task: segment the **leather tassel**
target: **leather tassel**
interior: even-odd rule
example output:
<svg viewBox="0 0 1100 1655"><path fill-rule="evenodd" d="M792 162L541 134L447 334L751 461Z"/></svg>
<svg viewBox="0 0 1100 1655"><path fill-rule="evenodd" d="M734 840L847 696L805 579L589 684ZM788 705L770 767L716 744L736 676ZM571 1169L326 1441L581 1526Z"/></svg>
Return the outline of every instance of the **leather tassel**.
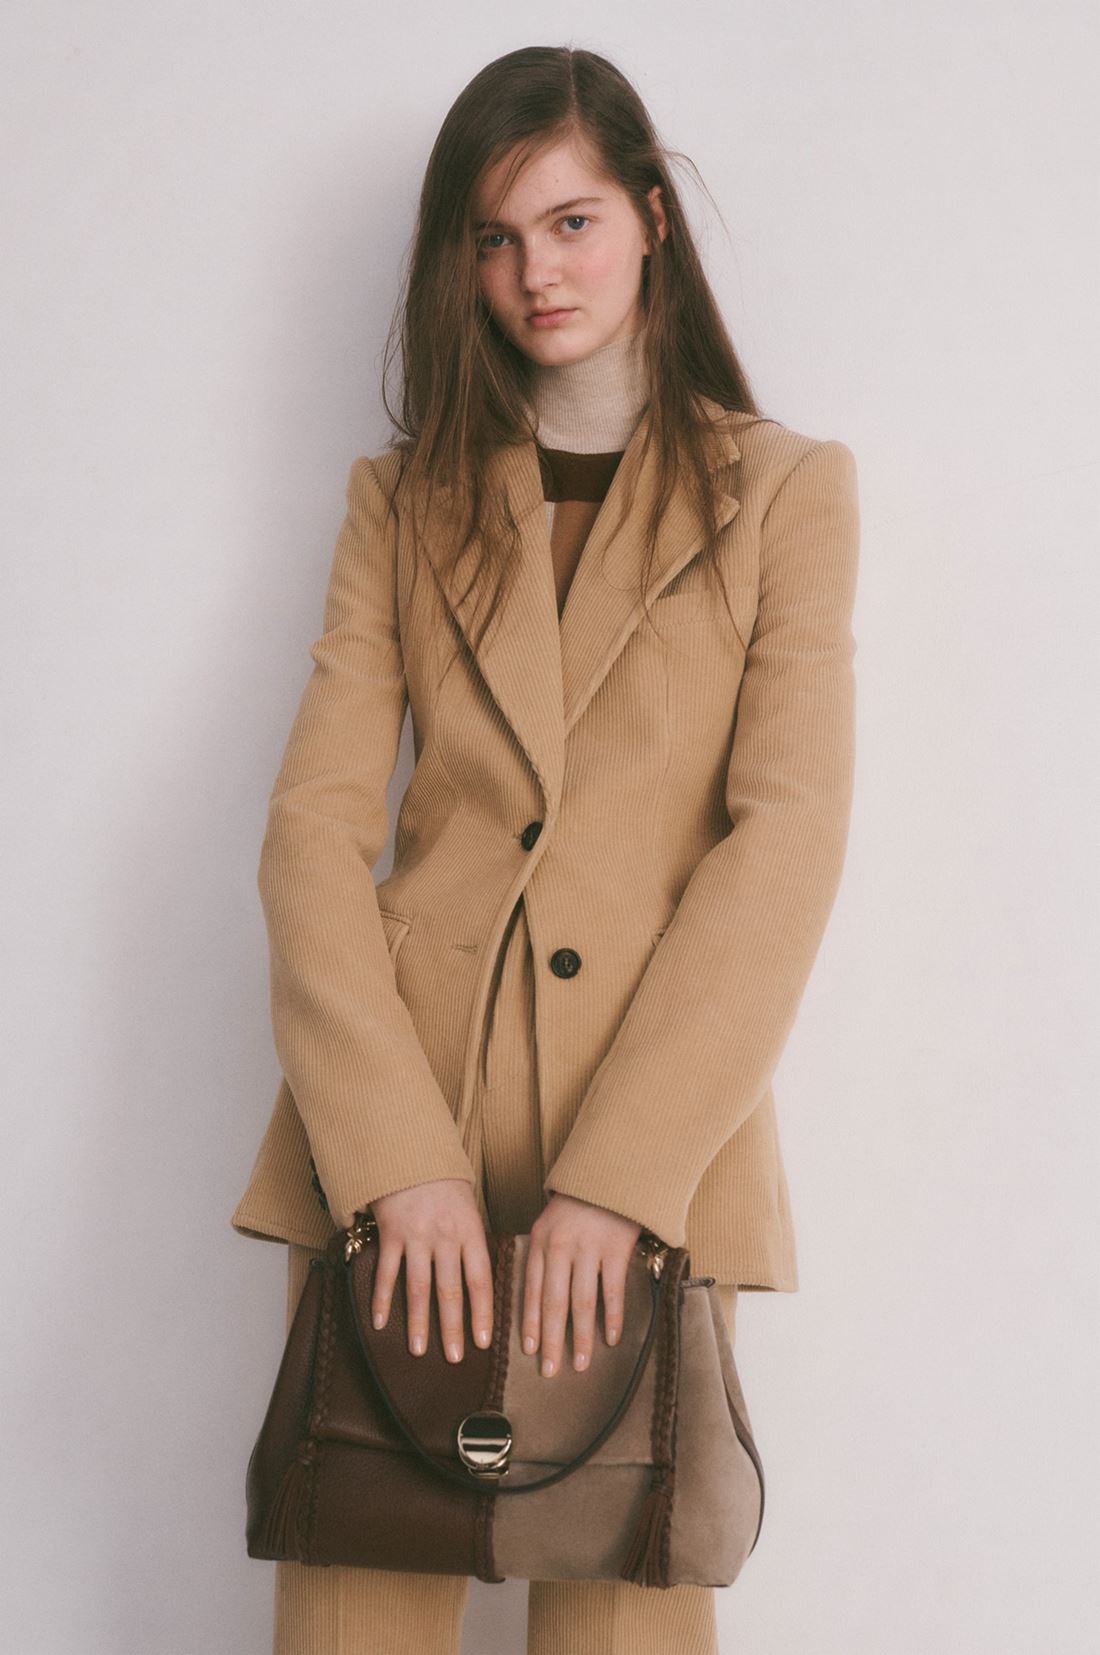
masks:
<svg viewBox="0 0 1100 1655"><path fill-rule="evenodd" d="M296 1529L302 1501L308 1493L310 1472L316 1453L316 1445L311 1439L301 1444L297 1453L286 1469L269 1513L265 1549L282 1558L298 1561Z"/></svg>
<svg viewBox="0 0 1100 1655"><path fill-rule="evenodd" d="M661 1585L663 1573L661 1565L663 1542L671 1518L672 1488L666 1472L650 1489L643 1503L637 1527L626 1558L619 1572L622 1578L643 1585Z"/></svg>

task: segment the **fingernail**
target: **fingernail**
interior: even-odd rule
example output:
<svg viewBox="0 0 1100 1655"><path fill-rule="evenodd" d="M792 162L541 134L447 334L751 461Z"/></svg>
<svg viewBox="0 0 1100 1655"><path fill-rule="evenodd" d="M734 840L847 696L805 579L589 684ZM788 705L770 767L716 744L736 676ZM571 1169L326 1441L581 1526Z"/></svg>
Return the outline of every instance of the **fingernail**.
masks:
<svg viewBox="0 0 1100 1655"><path fill-rule="evenodd" d="M619 1330L614 1328L608 1330L608 1343L613 1345L613 1344L617 1343L619 1336Z"/></svg>
<svg viewBox="0 0 1100 1655"><path fill-rule="evenodd" d="M524 1352L529 1354L535 1350L535 1341L534 1337L530 1335L525 1335L523 1341L523 1348Z"/></svg>
<svg viewBox="0 0 1100 1655"><path fill-rule="evenodd" d="M424 1350L424 1337L418 1334L413 1337L412 1343L412 1347L415 1354L422 1354Z"/></svg>
<svg viewBox="0 0 1100 1655"><path fill-rule="evenodd" d="M542 1374L545 1378L553 1374L554 1364L552 1359L548 1357L544 1359L542 1366Z"/></svg>
<svg viewBox="0 0 1100 1655"><path fill-rule="evenodd" d="M448 1354L451 1360L456 1362L460 1360L459 1344L455 1341L450 1341L447 1346Z"/></svg>
<svg viewBox="0 0 1100 1655"><path fill-rule="evenodd" d="M576 1354L574 1362L575 1369L579 1370L584 1368L587 1364L588 1358L586 1353L582 1352Z"/></svg>
<svg viewBox="0 0 1100 1655"><path fill-rule="evenodd" d="M377 1329L381 1328L383 1324L383 1313L375 1311L373 1315L373 1326Z"/></svg>
<svg viewBox="0 0 1100 1655"><path fill-rule="evenodd" d="M490 1341L490 1330L487 1328L482 1328L477 1331L476 1337L479 1344L486 1347Z"/></svg>

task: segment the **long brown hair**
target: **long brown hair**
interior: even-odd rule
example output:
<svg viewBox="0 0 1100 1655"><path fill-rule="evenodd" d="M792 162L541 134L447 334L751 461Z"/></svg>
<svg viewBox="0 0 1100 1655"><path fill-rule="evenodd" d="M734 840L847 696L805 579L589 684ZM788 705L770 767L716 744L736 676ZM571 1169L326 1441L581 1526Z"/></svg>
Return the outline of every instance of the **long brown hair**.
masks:
<svg viewBox="0 0 1100 1655"><path fill-rule="evenodd" d="M394 493L436 502L442 493L457 511L457 534L449 553L457 560L476 531L483 537L484 555L469 584L480 584L488 564L487 591L502 592L519 533L507 504L482 486L488 457L497 447L531 439L527 411L535 365L496 324L479 295L473 201L482 174L514 153L500 199L528 158L554 144L573 138L596 170L620 186L635 206L653 249L643 261L644 357L649 386L650 438L658 447L657 489L642 566L643 600L656 530L681 462L704 535L703 556L716 561L717 538L709 469L710 423L695 398L702 392L725 408L761 415L701 265L670 169L681 153L662 146L638 92L610 60L590 51L565 47L523 47L489 62L463 89L446 115L430 155L421 192L405 285L387 340L382 391L384 406L398 433L388 444L403 456ZM385 382L399 338L402 361L400 413L392 409ZM658 183L669 232L660 238L647 192Z"/></svg>

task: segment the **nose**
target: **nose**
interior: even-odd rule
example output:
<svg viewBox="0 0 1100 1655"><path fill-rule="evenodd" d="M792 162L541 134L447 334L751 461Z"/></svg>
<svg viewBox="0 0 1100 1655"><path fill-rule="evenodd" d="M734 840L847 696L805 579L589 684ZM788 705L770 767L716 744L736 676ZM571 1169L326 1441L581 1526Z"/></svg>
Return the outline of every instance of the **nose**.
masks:
<svg viewBox="0 0 1100 1655"><path fill-rule="evenodd" d="M519 276L521 284L528 297L534 298L544 289L553 285L558 280L558 260L553 248L540 243L521 251L519 259Z"/></svg>

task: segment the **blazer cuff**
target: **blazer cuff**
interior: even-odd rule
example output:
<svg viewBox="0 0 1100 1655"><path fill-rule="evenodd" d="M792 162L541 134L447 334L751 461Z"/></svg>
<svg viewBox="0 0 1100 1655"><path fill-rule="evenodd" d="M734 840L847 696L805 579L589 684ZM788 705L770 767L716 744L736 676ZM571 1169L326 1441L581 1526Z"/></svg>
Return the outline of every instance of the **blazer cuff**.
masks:
<svg viewBox="0 0 1100 1655"><path fill-rule="evenodd" d="M555 1162L552 1174L543 1184L547 1196L556 1191L604 1208L635 1222L669 1246L685 1245L684 1225L680 1230L679 1239L675 1234L677 1223L673 1203L656 1204L638 1199L637 1188L629 1189L623 1184L617 1185L614 1180L595 1179L579 1170L571 1170L563 1155Z"/></svg>

